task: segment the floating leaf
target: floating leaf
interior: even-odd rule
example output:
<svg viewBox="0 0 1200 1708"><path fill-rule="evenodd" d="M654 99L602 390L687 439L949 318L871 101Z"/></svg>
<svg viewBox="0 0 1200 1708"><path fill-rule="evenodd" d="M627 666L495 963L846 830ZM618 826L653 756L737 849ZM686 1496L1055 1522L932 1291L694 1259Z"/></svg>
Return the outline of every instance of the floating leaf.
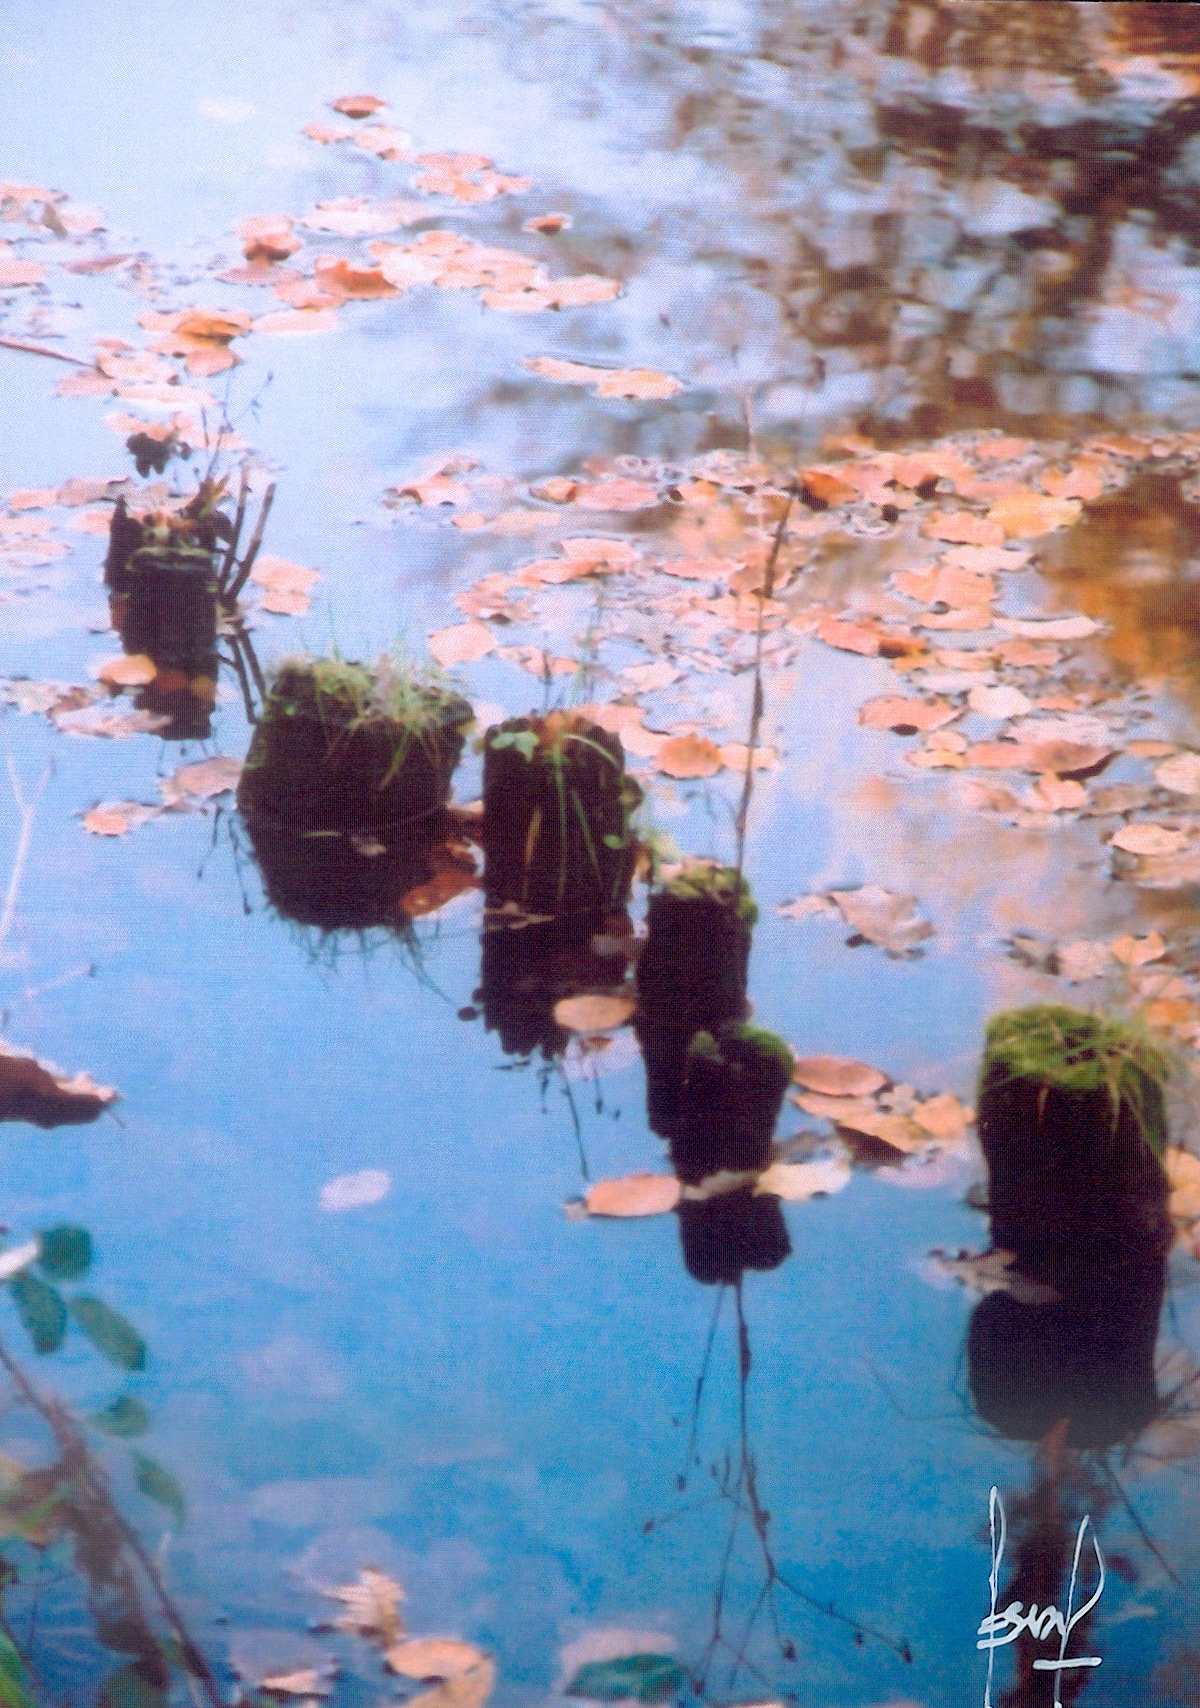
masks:
<svg viewBox="0 0 1200 1708"><path fill-rule="evenodd" d="M1031 492L1023 492L997 500L988 513L988 522L1001 528L1006 539L1036 537L1068 525L1078 519L1083 507L1077 498L1047 497Z"/></svg>
<svg viewBox="0 0 1200 1708"><path fill-rule="evenodd" d="M856 890L834 891L828 892L854 931L883 948L889 954L895 956L911 954L920 942L934 934L934 926L916 915L916 896L895 893L875 884L867 884Z"/></svg>
<svg viewBox="0 0 1200 1708"><path fill-rule="evenodd" d="M1160 824L1148 822L1136 822L1125 826L1110 838L1110 845L1126 852L1138 855L1164 855L1177 853L1186 846L1188 839L1184 832Z"/></svg>
<svg viewBox="0 0 1200 1708"><path fill-rule="evenodd" d="M407 1708L483 1708L494 1688L496 1671L495 1662L489 1656L456 1677L446 1679L433 1689L409 1698Z"/></svg>
<svg viewBox="0 0 1200 1708"><path fill-rule="evenodd" d="M123 801L102 803L83 814L81 821L85 830L94 835L112 837L122 836L158 815L161 809L137 802Z"/></svg>
<svg viewBox="0 0 1200 1708"><path fill-rule="evenodd" d="M228 757L220 756L179 768L170 779L159 784L169 799L186 797L196 800L207 800L236 789L243 767L242 762Z"/></svg>
<svg viewBox="0 0 1200 1708"><path fill-rule="evenodd" d="M888 1084L888 1076L878 1069L853 1059L830 1056L818 1056L809 1058L798 1058L793 1065L793 1080L810 1090L832 1096L867 1097Z"/></svg>
<svg viewBox="0 0 1200 1708"><path fill-rule="evenodd" d="M959 717L959 709L943 699L924 700L902 696L884 696L866 702L859 708L858 721L862 726L902 733L913 733L937 729Z"/></svg>
<svg viewBox="0 0 1200 1708"><path fill-rule="evenodd" d="M668 738L658 748L655 756L657 769L666 775L680 779L703 778L713 776L723 768L724 763L719 747L706 737L690 734Z"/></svg>
<svg viewBox="0 0 1200 1708"><path fill-rule="evenodd" d="M122 654L106 660L97 666L94 672L98 680L114 686L141 686L154 681L158 672L157 666L152 658L144 654Z"/></svg>
<svg viewBox="0 0 1200 1708"><path fill-rule="evenodd" d="M73 1280L82 1277L90 1268L93 1258L92 1239L86 1228L70 1225L61 1225L41 1231L39 1236L40 1244L39 1268L53 1280Z"/></svg>
<svg viewBox="0 0 1200 1708"><path fill-rule="evenodd" d="M140 1453L134 1453L135 1482L139 1490L150 1499L170 1512L181 1526L186 1522L186 1502L182 1489L172 1474L158 1462Z"/></svg>
<svg viewBox="0 0 1200 1708"><path fill-rule="evenodd" d="M398 1606L406 1598L404 1590L400 1584L373 1566L360 1568L357 1581L328 1589L321 1592L343 1603L345 1610L333 1622L336 1628L379 1638L386 1645L396 1644L404 1629Z"/></svg>
<svg viewBox="0 0 1200 1708"><path fill-rule="evenodd" d="M141 1337L123 1317L101 1301L89 1296L77 1295L69 1302L70 1315L80 1329L101 1354L120 1367L131 1370L145 1369L147 1353L145 1344Z"/></svg>
<svg viewBox="0 0 1200 1708"><path fill-rule="evenodd" d="M462 1677L486 1659L485 1653L475 1645L458 1639L443 1637L412 1639L389 1647L384 1657L390 1669L398 1674L417 1679L439 1678L450 1679Z"/></svg>
<svg viewBox="0 0 1200 1708"><path fill-rule="evenodd" d="M1110 967L1112 956L1109 945L1101 941L1082 939L1063 945L1057 952L1059 974L1071 983L1084 982L1089 979L1102 975Z"/></svg>
<svg viewBox="0 0 1200 1708"><path fill-rule="evenodd" d="M143 1433L151 1426L151 1417L144 1405L132 1395L124 1394L114 1399L109 1405L91 1416L92 1425L110 1434L122 1438L135 1437Z"/></svg>
<svg viewBox="0 0 1200 1708"><path fill-rule="evenodd" d="M42 1355L56 1351L62 1343L67 1327L67 1310L62 1298L56 1290L27 1272L22 1272L9 1281L8 1285L24 1327L29 1334L35 1351Z"/></svg>
<svg viewBox="0 0 1200 1708"><path fill-rule="evenodd" d="M665 1702L688 1687L688 1678L683 1668L670 1656L657 1653L643 1653L607 1660L588 1662L580 1668L564 1689L564 1695L596 1701L614 1701L633 1700L644 1703Z"/></svg>
<svg viewBox="0 0 1200 1708"><path fill-rule="evenodd" d="M1002 719L1023 715L1032 710L1032 703L1018 688L1004 684L992 687L981 685L971 688L968 697L968 703L971 709L983 716Z"/></svg>
<svg viewBox="0 0 1200 1708"><path fill-rule="evenodd" d="M566 1030L579 1033L601 1032L624 1025L636 1010L636 1002L632 997L620 995L585 994L561 999L554 1004L554 1021Z"/></svg>
<svg viewBox="0 0 1200 1708"><path fill-rule="evenodd" d="M1082 615L1072 617L1044 619L995 618L995 626L1012 635L1028 639L1047 641L1066 641L1084 639L1098 632L1103 625L1093 619Z"/></svg>
<svg viewBox="0 0 1200 1708"><path fill-rule="evenodd" d="M354 119L366 118L389 104L382 99L370 94L359 94L342 97L329 103L331 109Z"/></svg>
<svg viewBox="0 0 1200 1708"><path fill-rule="evenodd" d="M805 1202L814 1197L831 1195L841 1190L849 1181L852 1171L849 1161L841 1157L813 1159L796 1163L776 1162L760 1174L754 1189L756 1195L771 1194L789 1202Z"/></svg>
<svg viewBox="0 0 1200 1708"><path fill-rule="evenodd" d="M1164 787L1176 793L1187 795L1200 795L1200 753L1188 751L1168 758L1154 768L1154 779Z"/></svg>
<svg viewBox="0 0 1200 1708"><path fill-rule="evenodd" d="M673 1210L680 1200L681 1190L679 1179L672 1175L640 1173L618 1179L597 1182L590 1187L585 1197L585 1205L588 1213L596 1216L630 1218L657 1215Z"/></svg>
<svg viewBox="0 0 1200 1708"><path fill-rule="evenodd" d="M429 637L429 650L438 664L448 667L457 663L477 661L495 649L497 642L489 629L479 622L470 622L435 631Z"/></svg>

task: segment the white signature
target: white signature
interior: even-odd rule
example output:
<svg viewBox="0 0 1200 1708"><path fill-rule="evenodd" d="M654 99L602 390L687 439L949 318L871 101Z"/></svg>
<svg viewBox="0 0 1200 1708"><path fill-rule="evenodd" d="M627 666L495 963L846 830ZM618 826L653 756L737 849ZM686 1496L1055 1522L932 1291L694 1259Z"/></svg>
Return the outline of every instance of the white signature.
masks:
<svg viewBox="0 0 1200 1708"><path fill-rule="evenodd" d="M1073 1607L1085 1536L1089 1530L1090 1518L1086 1515L1080 1522L1075 1544L1066 1614L1051 1605L1041 1610L1035 1602L1025 1612L1022 1601L1014 1601L998 1613L997 1608L999 1573L1006 1540L1006 1520L999 1490L992 1486L989 1505L991 1547L990 1612L978 1628L977 1650L988 1650L988 1667L984 1708L992 1708L991 1691L995 1650L1016 1640L1024 1631L1040 1642L1059 1634L1059 1653L1056 1659L1034 1659L1033 1670L1055 1672L1054 1708L1061 1708L1061 1676L1064 1670L1101 1665L1100 1656L1066 1658L1069 1634L1099 1602L1106 1581L1103 1557L1093 1528L1089 1537L1098 1569L1098 1582L1094 1593L1079 1609Z"/></svg>

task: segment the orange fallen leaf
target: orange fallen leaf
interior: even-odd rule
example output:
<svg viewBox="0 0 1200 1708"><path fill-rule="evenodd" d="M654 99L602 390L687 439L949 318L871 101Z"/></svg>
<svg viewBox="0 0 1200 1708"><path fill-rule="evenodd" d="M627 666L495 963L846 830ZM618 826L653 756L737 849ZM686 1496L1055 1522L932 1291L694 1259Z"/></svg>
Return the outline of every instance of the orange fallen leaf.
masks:
<svg viewBox="0 0 1200 1708"><path fill-rule="evenodd" d="M975 1117L975 1111L950 1094L941 1093L915 1104L912 1110L912 1120L933 1137L952 1142L962 1139Z"/></svg>
<svg viewBox="0 0 1200 1708"><path fill-rule="evenodd" d="M154 660L145 654L122 655L104 661L96 669L95 674L98 680L114 686L141 686L154 681L158 673Z"/></svg>
<svg viewBox="0 0 1200 1708"><path fill-rule="evenodd" d="M565 1030L580 1033L602 1032L624 1025L632 1016L636 1008L636 1002L632 997L621 995L585 994L561 999L554 1004L554 1021Z"/></svg>
<svg viewBox="0 0 1200 1708"><path fill-rule="evenodd" d="M370 94L361 94L342 97L329 103L331 109L354 119L366 118L389 104L385 100Z"/></svg>
<svg viewBox="0 0 1200 1708"><path fill-rule="evenodd" d="M1039 483L1046 493L1057 499L1077 499L1089 502L1101 496L1105 488L1105 474L1110 464L1082 462L1066 472L1049 469L1042 470L1038 476Z"/></svg>
<svg viewBox="0 0 1200 1708"><path fill-rule="evenodd" d="M530 217L523 222L522 230L527 233L539 233L547 235L554 235L571 227L573 220L570 214L563 212L551 212L544 215Z"/></svg>
<svg viewBox="0 0 1200 1708"><path fill-rule="evenodd" d="M233 229L242 241L243 253L249 261L262 260L270 262L282 260L295 253L302 247L302 240L294 235L292 218L283 214L253 217L237 223Z"/></svg>
<svg viewBox="0 0 1200 1708"><path fill-rule="evenodd" d="M745 772L749 753L747 744L735 742L721 744L719 751L723 765L730 770ZM778 768L780 763L779 754L772 746L756 746L754 750L753 770L773 770Z"/></svg>
<svg viewBox="0 0 1200 1708"><path fill-rule="evenodd" d="M684 558L659 560L654 566L658 571L685 580L723 580L742 567L737 561L713 557L690 557Z"/></svg>
<svg viewBox="0 0 1200 1708"><path fill-rule="evenodd" d="M523 365L537 375L561 383L594 385L598 396L648 398L667 398L683 390L683 383L670 375L647 369L605 369L559 358L534 356L523 359Z"/></svg>
<svg viewBox="0 0 1200 1708"><path fill-rule="evenodd" d="M170 780L176 788L194 799L206 800L235 789L240 778L243 767L242 762L228 757L218 756L211 759L179 768Z"/></svg>
<svg viewBox="0 0 1200 1708"><path fill-rule="evenodd" d="M46 278L47 268L39 263L22 259L6 246L0 246L0 288L24 287L42 283Z"/></svg>
<svg viewBox="0 0 1200 1708"><path fill-rule="evenodd" d="M477 661L496 648L497 642L491 631L478 621L450 626L434 632L429 637L429 649L436 662L445 668L457 663Z"/></svg>
<svg viewBox="0 0 1200 1708"><path fill-rule="evenodd" d="M567 477L559 476L552 476L530 488L531 496L542 501L558 504L565 504L573 498L578 486L577 482Z"/></svg>
<svg viewBox="0 0 1200 1708"><path fill-rule="evenodd" d="M1073 523L1081 513L1082 505L1078 499L1058 498L1028 492L999 499L988 512L988 523L1001 529L1006 539L1037 537Z"/></svg>
<svg viewBox="0 0 1200 1708"><path fill-rule="evenodd" d="M1035 750L1031 744L1003 741L977 743L968 748L964 758L968 766L994 769L1023 769L1033 762Z"/></svg>
<svg viewBox="0 0 1200 1708"><path fill-rule="evenodd" d="M985 606L951 610L945 613L925 614L918 619L918 627L943 632L975 633L989 629L993 623L990 609Z"/></svg>
<svg viewBox="0 0 1200 1708"><path fill-rule="evenodd" d="M323 145L335 143L346 140L354 135L354 128L347 126L322 124L318 122L308 122L302 128L302 134Z"/></svg>
<svg viewBox="0 0 1200 1708"><path fill-rule="evenodd" d="M956 608L983 609L995 595L995 585L991 574L974 572L951 564L921 570L896 572L891 579L891 585L907 596L926 604L941 602Z"/></svg>
<svg viewBox="0 0 1200 1708"><path fill-rule="evenodd" d="M253 320L253 332L261 334L321 333L336 330L339 325L339 314L336 308L319 309L297 309L272 312Z"/></svg>
<svg viewBox="0 0 1200 1708"><path fill-rule="evenodd" d="M681 779L712 777L723 768L724 763L720 748L706 737L689 734L668 738L658 750L656 756L656 768L666 775Z"/></svg>
<svg viewBox="0 0 1200 1708"><path fill-rule="evenodd" d="M412 136L392 125L377 124L363 126L354 133L353 141L358 148L385 160L400 160L409 158L412 145Z"/></svg>
<svg viewBox="0 0 1200 1708"><path fill-rule="evenodd" d="M888 1076L879 1070L854 1059L831 1056L818 1056L809 1058L797 1058L793 1068L792 1079L810 1091L833 1097L869 1097L889 1083Z"/></svg>
<svg viewBox="0 0 1200 1708"><path fill-rule="evenodd" d="M391 1671L419 1680L432 1678L457 1679L468 1673L487 1657L475 1644L451 1638L433 1637L409 1639L389 1647L383 1657ZM447 1708L454 1698L447 1698Z"/></svg>
<svg viewBox="0 0 1200 1708"><path fill-rule="evenodd" d="M20 511L55 507L58 501L58 489L24 489L12 493L7 501L9 510Z"/></svg>
<svg viewBox="0 0 1200 1708"><path fill-rule="evenodd" d="M1025 801L1033 810L1054 812L1079 809L1087 804L1088 798L1086 789L1077 781L1067 780L1053 774L1047 774L1040 777L1030 788Z"/></svg>
<svg viewBox="0 0 1200 1708"><path fill-rule="evenodd" d="M1167 826L1149 822L1135 822L1122 827L1109 839L1110 845L1126 852L1141 855L1162 855L1175 853L1186 846L1188 839L1185 833Z"/></svg>
<svg viewBox="0 0 1200 1708"><path fill-rule="evenodd" d="M410 918L423 917L438 911L460 895L478 887L478 879L473 870L457 864L436 872L430 880L409 890L400 898L399 907Z"/></svg>
<svg viewBox="0 0 1200 1708"><path fill-rule="evenodd" d="M1042 645L1024 639L1016 638L1003 640L995 649L995 654L1002 663L1015 667L1038 667L1051 669L1061 662L1063 655L1057 647Z"/></svg>
<svg viewBox="0 0 1200 1708"><path fill-rule="evenodd" d="M968 511L954 512L936 512L929 517L922 526L921 532L925 537L955 543L979 545L1000 545L1005 537L1004 531L998 522L979 517Z"/></svg>
<svg viewBox="0 0 1200 1708"><path fill-rule="evenodd" d="M657 489L648 483L619 478L611 478L589 485L579 486L572 501L578 508L614 512L640 510L656 506L661 501Z"/></svg>
<svg viewBox="0 0 1200 1708"><path fill-rule="evenodd" d="M960 710L945 700L937 697L925 700L901 696L884 696L868 701L858 709L858 722L865 727L904 733L935 730L952 721L960 715Z"/></svg>
<svg viewBox="0 0 1200 1708"><path fill-rule="evenodd" d="M122 836L146 821L157 816L162 809L135 802L122 801L104 803L86 812L82 817L83 826L90 834L113 837Z"/></svg>
<svg viewBox="0 0 1200 1708"><path fill-rule="evenodd" d="M424 216L429 211L418 202L406 200L372 203L368 197L342 197L319 203L298 222L309 230L349 236L389 232Z"/></svg>
<svg viewBox="0 0 1200 1708"><path fill-rule="evenodd" d="M819 640L832 647L867 656L877 655L880 649L883 632L877 624L868 621L858 622L822 616L812 631Z"/></svg>
<svg viewBox="0 0 1200 1708"><path fill-rule="evenodd" d="M814 468L802 469L797 470L796 480L806 501L815 499L820 508L834 507L850 501L856 497L855 488L835 474L827 470Z"/></svg>
<svg viewBox="0 0 1200 1708"><path fill-rule="evenodd" d="M1151 963L1161 958L1166 953L1166 943L1158 931L1152 931L1144 936L1125 935L1114 940L1111 946L1112 955L1125 966L1134 968Z"/></svg>
<svg viewBox="0 0 1200 1708"><path fill-rule="evenodd" d="M597 1182L590 1187L585 1198L586 1207L590 1215L616 1217L635 1217L662 1214L673 1210L681 1199L681 1186L677 1177L648 1174L636 1174L620 1179Z"/></svg>
<svg viewBox="0 0 1200 1708"><path fill-rule="evenodd" d="M388 281L378 268L361 267L342 257L322 256L317 259L314 269L314 282L318 288L340 297L369 300L398 294L396 286Z"/></svg>

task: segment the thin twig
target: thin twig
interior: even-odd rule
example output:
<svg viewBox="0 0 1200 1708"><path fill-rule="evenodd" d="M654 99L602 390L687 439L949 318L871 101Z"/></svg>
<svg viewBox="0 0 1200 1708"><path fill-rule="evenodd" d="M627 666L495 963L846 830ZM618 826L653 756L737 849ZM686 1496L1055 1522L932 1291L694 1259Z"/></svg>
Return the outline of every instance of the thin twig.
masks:
<svg viewBox="0 0 1200 1708"><path fill-rule="evenodd" d="M27 859L33 831L37 805L52 773L52 767L47 765L32 800L26 800L11 755L6 753L6 762L14 796L21 820L21 827L0 921L0 950L2 950L12 926L19 889Z"/></svg>
<svg viewBox="0 0 1200 1708"><path fill-rule="evenodd" d="M49 357L98 372L93 362L46 346L0 334L0 346L20 351Z"/></svg>
<svg viewBox="0 0 1200 1708"><path fill-rule="evenodd" d="M237 508L233 524L232 537L218 576L218 586L223 591L233 569L244 520L249 490L249 463L244 461L242 465Z"/></svg>
<svg viewBox="0 0 1200 1708"><path fill-rule="evenodd" d="M753 701L748 736L746 766L741 799L736 820L737 849L736 872L741 877L743 864L747 821L753 786L753 771L756 745L764 707L762 683L762 655L767 601L772 597L776 567L795 496L794 490L789 490L783 514L780 518L764 572L763 584L758 594L759 606L755 640Z"/></svg>
<svg viewBox="0 0 1200 1708"><path fill-rule="evenodd" d="M222 602L231 610L249 577L262 542L266 523L273 501L277 483L271 482L266 489L253 535L245 557L241 561L237 575L231 585L222 595Z"/></svg>

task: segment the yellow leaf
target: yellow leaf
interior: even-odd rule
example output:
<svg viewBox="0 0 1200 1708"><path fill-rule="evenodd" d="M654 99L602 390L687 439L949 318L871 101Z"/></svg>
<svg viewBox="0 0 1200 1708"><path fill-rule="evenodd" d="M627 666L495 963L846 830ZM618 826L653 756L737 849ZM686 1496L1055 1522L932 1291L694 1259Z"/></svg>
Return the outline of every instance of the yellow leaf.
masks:
<svg viewBox="0 0 1200 1708"><path fill-rule="evenodd" d="M554 1006L554 1018L557 1024L567 1030L580 1033L590 1033L608 1030L625 1024L635 1011L636 1003L632 997L620 995L586 994L560 999Z"/></svg>

